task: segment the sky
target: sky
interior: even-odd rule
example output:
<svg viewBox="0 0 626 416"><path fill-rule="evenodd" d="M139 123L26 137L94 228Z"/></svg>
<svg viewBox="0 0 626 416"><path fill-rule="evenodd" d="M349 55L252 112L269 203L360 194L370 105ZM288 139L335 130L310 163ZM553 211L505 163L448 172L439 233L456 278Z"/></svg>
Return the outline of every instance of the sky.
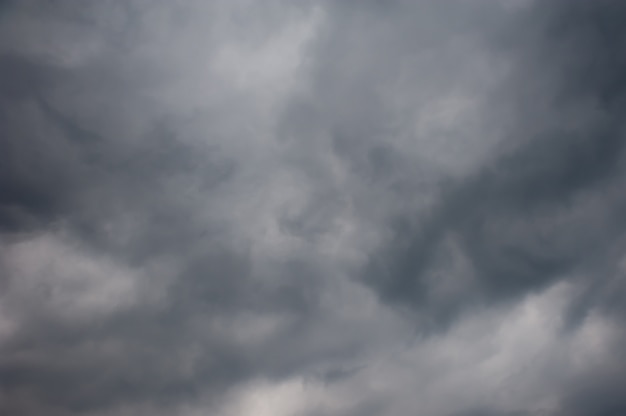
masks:
<svg viewBox="0 0 626 416"><path fill-rule="evenodd" d="M626 129L626 2L615 0L127 0L0 0L0 415L95 416L613 416L626 414L626 360Z"/></svg>

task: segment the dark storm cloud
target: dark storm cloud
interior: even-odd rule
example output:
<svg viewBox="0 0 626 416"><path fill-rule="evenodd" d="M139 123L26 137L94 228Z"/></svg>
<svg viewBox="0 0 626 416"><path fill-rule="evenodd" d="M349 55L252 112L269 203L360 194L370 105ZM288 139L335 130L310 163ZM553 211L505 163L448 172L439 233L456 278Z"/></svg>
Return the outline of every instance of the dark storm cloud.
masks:
<svg viewBox="0 0 626 416"><path fill-rule="evenodd" d="M96 57L52 59L32 51L3 52L0 60L2 105L0 196L3 239L3 307L14 328L2 344L0 413L15 414L81 414L145 402L163 407L161 411L209 391L214 398L237 380L245 380L266 367L265 373L292 373L295 361L299 367L310 353L295 351L291 357L272 357L273 339L237 339L240 324L270 312L277 316L287 312L291 318L283 325L288 336L297 336L310 300L304 292L314 290L306 274L308 260L291 260L300 277L299 284L277 283L275 288L250 281L250 256L245 246L232 247L234 221L213 219L216 201L228 197L221 192L238 172L237 162L220 149L217 129L205 131L207 145L197 141L185 142L190 129L145 96L162 78L131 51L121 50L111 39L110 26L103 22L95 3L60 2L43 16L27 2L3 11L5 27L21 19L32 28L21 38L17 27L11 33L26 44L43 37L61 38L67 26L83 37L104 44ZM105 296L108 283L125 285L123 291L137 291L137 298L128 303L123 292L113 291L104 312L95 311L86 296ZM157 30L149 23L140 21L123 42L132 49L142 30ZM85 49L81 39L72 39L69 48ZM155 7L167 17L171 11L163 3ZM254 357L267 349L267 364ZM293 273L288 266L276 274Z"/></svg>
<svg viewBox="0 0 626 416"><path fill-rule="evenodd" d="M624 153L622 113L626 6L617 1L500 2L496 1L291 2L139 2L5 1L0 11L0 410L10 415L248 414L373 415L612 414L625 408L618 387L625 375L619 359L623 338Z"/></svg>
<svg viewBox="0 0 626 416"><path fill-rule="evenodd" d="M559 415L600 415L604 416L620 414L626 410L626 402L619 387L626 381L626 370L621 362L622 353L615 348L604 362L582 377L575 379L567 385L567 389L563 399L563 405ZM618 348L624 348L623 340L618 344Z"/></svg>
<svg viewBox="0 0 626 416"><path fill-rule="evenodd" d="M536 6L529 26L539 33L531 33L529 44L522 44L515 74L505 88L510 100L518 103L515 108L517 130L508 132L510 150L490 161L476 173L446 186L439 201L430 210L430 214L416 218L399 216L384 251L374 255L367 267L366 280L388 300L405 302L431 318L450 320L471 301L496 301L519 296L532 290L539 290L588 263L613 261L612 248L623 235L625 223L623 216L624 199L622 195L624 155L624 99L621 93L624 68L624 34L618 22L625 9L619 2L555 2ZM445 249L445 239L451 235L458 240L469 259L474 280L468 289L449 299L437 299L429 277L437 267L437 253ZM596 200L592 207L579 209L591 200ZM533 106L541 107L540 113Z"/></svg>
<svg viewBox="0 0 626 416"><path fill-rule="evenodd" d="M620 24L625 10L621 2L538 2L512 19L506 30L491 21L479 33L451 22L440 35L426 23L417 24L422 16L437 21L423 4L399 2L360 8L334 6L327 43L323 39L314 65L312 87L289 108L283 133L287 141L308 140L303 146L331 152L346 164L350 186L347 191L365 228L370 221L387 223L379 249L372 253L358 275L388 303L410 309L419 331L447 329L472 307L513 302L564 281L577 287L577 294L565 312L566 329L577 330L592 311L600 310L621 323L623 296L620 264L624 232L624 105L623 86L625 34ZM425 106L419 98L430 98L431 88L441 94L441 81L451 83L464 77L481 84L473 70L476 42L490 44L494 54L509 61L512 69L487 100L486 123L501 126L501 140L480 166L461 176L438 171L437 160L429 160L402 140L409 130L403 110ZM621 401L611 388L594 388L595 381L617 386L602 371L577 387L586 392L566 393L572 408L607 409L620 409ZM469 127L456 133L472 145L476 131ZM466 54L445 55L463 37ZM471 17L476 8L465 10L464 22L485 23ZM419 61L425 45L433 49L425 61ZM606 391L606 397L594 399L598 391ZM482 36L502 36L504 40L486 39ZM403 103L399 111L390 97ZM498 409L484 414L503 414ZM580 404L572 397L585 397Z"/></svg>
<svg viewBox="0 0 626 416"><path fill-rule="evenodd" d="M211 67L197 69L198 61L229 58L207 39L208 51L181 51L183 63L168 59L188 43L176 44L180 24L167 4L150 7L135 3L142 13L121 43L116 21L92 3L61 2L42 13L27 2L6 11L3 29L26 49L3 53L2 138L2 305L0 379L0 412L21 415L46 413L59 415L131 412L173 414L188 406L217 406L229 392L259 378L320 377L354 366L352 362L370 330L362 322L352 326L320 308L320 290L337 274L315 249L277 248L286 254L257 254L273 242L258 244L257 217L264 221L265 192L281 194L266 183L276 163L258 166L254 133L263 134L263 119L250 100ZM278 225L305 242L327 228L321 219L311 220L300 214L277 218ZM217 11L201 2L182 7L180 18L188 19L192 40L205 35L204 27L189 14L208 15ZM190 104L197 86L208 79L207 95ZM163 57L150 55L152 46L173 48ZM51 51L40 52L38 43L50 42ZM177 34L155 41L162 31ZM242 11L237 18L255 20ZM262 20L259 35L267 31Z"/></svg>

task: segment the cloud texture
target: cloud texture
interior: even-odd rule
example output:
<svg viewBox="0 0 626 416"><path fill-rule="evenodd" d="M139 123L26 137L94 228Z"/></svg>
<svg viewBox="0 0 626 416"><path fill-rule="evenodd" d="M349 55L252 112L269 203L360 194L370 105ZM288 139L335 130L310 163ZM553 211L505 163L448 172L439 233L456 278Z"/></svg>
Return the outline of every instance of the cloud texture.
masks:
<svg viewBox="0 0 626 416"><path fill-rule="evenodd" d="M626 3L616 0L285 1L215 0L54 1L15 0L0 2L0 414L20 416L243 415L606 416L624 414L626 291L626 164L624 147L626 98Z"/></svg>

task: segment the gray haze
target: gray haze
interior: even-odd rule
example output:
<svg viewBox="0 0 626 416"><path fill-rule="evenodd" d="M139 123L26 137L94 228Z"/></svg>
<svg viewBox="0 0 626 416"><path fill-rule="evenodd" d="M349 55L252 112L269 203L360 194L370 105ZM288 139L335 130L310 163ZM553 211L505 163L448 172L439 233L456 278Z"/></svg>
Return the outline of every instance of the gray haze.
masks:
<svg viewBox="0 0 626 416"><path fill-rule="evenodd" d="M305 0L127 0L0 0L0 415L98 416L327 416L610 416L626 414L626 213L626 3L618 0Z"/></svg>

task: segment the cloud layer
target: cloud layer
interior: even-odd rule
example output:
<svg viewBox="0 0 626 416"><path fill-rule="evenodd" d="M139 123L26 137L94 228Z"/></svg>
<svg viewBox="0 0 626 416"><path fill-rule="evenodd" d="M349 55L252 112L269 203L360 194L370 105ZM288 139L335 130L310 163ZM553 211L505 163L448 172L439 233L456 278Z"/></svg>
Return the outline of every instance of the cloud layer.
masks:
<svg viewBox="0 0 626 416"><path fill-rule="evenodd" d="M621 386L626 382L623 359L626 288L625 155L624 145L626 5L616 0L339 1L73 1L44 2L24 0L0 2L0 413L21 416L225 415L400 415L451 416L526 415L616 415L626 412Z"/></svg>

